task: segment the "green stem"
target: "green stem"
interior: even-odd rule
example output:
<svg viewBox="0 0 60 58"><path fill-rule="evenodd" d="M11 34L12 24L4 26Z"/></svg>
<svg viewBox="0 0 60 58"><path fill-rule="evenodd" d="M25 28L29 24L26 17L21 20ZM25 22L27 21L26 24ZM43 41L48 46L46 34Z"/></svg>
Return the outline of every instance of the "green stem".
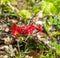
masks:
<svg viewBox="0 0 60 58"><path fill-rule="evenodd" d="M17 41L18 50L19 58L21 58L20 48L19 41Z"/></svg>

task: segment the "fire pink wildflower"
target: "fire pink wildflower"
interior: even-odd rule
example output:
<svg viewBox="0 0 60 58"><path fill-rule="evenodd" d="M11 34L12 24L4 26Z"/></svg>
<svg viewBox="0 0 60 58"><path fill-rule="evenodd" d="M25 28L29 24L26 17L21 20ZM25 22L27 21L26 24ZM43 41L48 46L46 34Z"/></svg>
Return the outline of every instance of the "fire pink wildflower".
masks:
<svg viewBox="0 0 60 58"><path fill-rule="evenodd" d="M40 24L37 26L38 30L42 32L43 30L42 26Z"/></svg>
<svg viewBox="0 0 60 58"><path fill-rule="evenodd" d="M42 27L39 23L39 25L36 26L38 27L34 26L34 24L32 23L29 25L25 25L17 26L16 23L13 23L12 27L10 27L11 33L12 36L17 38L17 33L18 35L23 34L25 35L32 34L32 33L37 27L37 30L41 31L42 33L43 29Z"/></svg>
<svg viewBox="0 0 60 58"><path fill-rule="evenodd" d="M21 34L22 30L22 27L18 26L16 26L16 23L13 23L12 27L10 27L11 33L12 35Z"/></svg>
<svg viewBox="0 0 60 58"><path fill-rule="evenodd" d="M31 25L25 26L24 33L25 35L29 34L33 34L32 33L35 28L36 27L32 24L34 23L29 24Z"/></svg>

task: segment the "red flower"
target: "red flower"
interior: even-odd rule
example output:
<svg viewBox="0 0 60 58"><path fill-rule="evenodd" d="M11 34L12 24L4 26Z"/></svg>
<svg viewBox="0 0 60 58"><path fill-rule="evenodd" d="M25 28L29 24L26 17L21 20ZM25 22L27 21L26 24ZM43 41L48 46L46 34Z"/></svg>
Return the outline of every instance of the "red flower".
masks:
<svg viewBox="0 0 60 58"><path fill-rule="evenodd" d="M23 26L17 26L17 30L18 34L21 34L23 29Z"/></svg>
<svg viewBox="0 0 60 58"><path fill-rule="evenodd" d="M13 23L12 27L10 27L11 32L12 36L15 36L17 34L21 34L22 30L22 27L16 26L16 23Z"/></svg>
<svg viewBox="0 0 60 58"><path fill-rule="evenodd" d="M29 25L25 25L17 26L16 23L13 23L12 27L10 27L11 33L11 35L15 38L17 38L17 33L18 35L23 34L25 35L32 34L32 32L36 29L42 32L43 30L42 26L40 24L36 26L38 27L34 26L34 24L32 23ZM22 31L23 31L23 32L22 33Z"/></svg>
<svg viewBox="0 0 60 58"><path fill-rule="evenodd" d="M31 24L27 26L26 24L24 31L24 35L31 34L32 34L32 33L35 28L35 27L32 22Z"/></svg>
<svg viewBox="0 0 60 58"><path fill-rule="evenodd" d="M11 28L10 26L11 34L14 35L15 35L15 34L17 30L16 22L15 24L14 22Z"/></svg>
<svg viewBox="0 0 60 58"><path fill-rule="evenodd" d="M32 24L31 22L30 27L33 31L34 30L36 29L33 22Z"/></svg>
<svg viewBox="0 0 60 58"><path fill-rule="evenodd" d="M38 28L38 30L42 32L43 30L42 26L39 24L37 28Z"/></svg>

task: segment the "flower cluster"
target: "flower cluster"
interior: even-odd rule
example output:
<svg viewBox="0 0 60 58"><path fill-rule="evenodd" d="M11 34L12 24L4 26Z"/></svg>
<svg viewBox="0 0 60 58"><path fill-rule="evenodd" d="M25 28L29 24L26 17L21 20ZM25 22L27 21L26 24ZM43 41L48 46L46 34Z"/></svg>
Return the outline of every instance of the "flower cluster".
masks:
<svg viewBox="0 0 60 58"><path fill-rule="evenodd" d="M36 27L34 24L34 23L29 24L31 25L23 25L17 26L16 23L12 23L14 24L9 28L11 32L11 35L16 38L17 36L15 35L19 34L18 35L22 34L25 35L32 34L33 31L37 29L38 30L41 32L43 31L43 29L41 25L40 24Z"/></svg>

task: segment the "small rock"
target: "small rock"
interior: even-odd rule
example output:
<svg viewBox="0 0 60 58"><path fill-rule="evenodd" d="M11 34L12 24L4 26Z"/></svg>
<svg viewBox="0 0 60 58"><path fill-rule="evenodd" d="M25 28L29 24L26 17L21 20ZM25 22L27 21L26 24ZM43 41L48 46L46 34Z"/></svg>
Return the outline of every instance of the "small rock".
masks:
<svg viewBox="0 0 60 58"><path fill-rule="evenodd" d="M26 55L25 58L34 58L32 56Z"/></svg>
<svg viewBox="0 0 60 58"><path fill-rule="evenodd" d="M8 55L6 55L2 58L8 58Z"/></svg>

